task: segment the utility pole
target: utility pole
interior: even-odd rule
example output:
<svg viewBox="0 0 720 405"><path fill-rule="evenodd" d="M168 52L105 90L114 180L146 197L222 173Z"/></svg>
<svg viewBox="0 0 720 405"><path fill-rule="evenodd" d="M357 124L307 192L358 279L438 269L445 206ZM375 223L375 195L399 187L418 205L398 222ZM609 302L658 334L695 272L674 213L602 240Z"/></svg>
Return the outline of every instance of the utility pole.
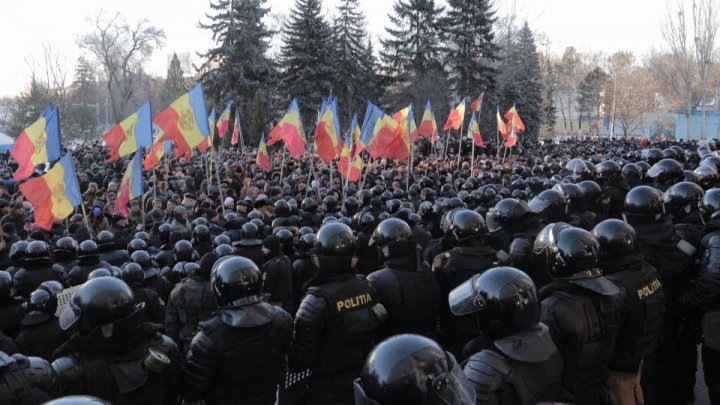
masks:
<svg viewBox="0 0 720 405"><path fill-rule="evenodd" d="M616 78L615 74L609 73L613 78L613 94L611 110L611 114L610 129L609 138L612 142L614 134L615 112L616 87Z"/></svg>

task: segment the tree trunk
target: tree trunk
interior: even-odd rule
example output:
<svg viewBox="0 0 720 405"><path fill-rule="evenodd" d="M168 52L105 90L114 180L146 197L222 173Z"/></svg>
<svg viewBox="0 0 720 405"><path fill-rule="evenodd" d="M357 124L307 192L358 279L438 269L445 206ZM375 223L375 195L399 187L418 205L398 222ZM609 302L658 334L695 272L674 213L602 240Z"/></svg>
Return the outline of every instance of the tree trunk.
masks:
<svg viewBox="0 0 720 405"><path fill-rule="evenodd" d="M574 99L574 92L572 91L568 93L568 120L570 123L570 130L573 131L574 129L572 117L573 117L572 112L573 108L573 104L572 100Z"/></svg>
<svg viewBox="0 0 720 405"><path fill-rule="evenodd" d="M687 140L691 140L692 138L691 129L692 107L692 93L691 89L687 89L687 103L686 107L687 109L686 114L687 118L686 122L687 132Z"/></svg>
<svg viewBox="0 0 720 405"><path fill-rule="evenodd" d="M701 134L700 138L702 139L706 139L706 97L707 95L706 86L703 82L703 99L701 107Z"/></svg>

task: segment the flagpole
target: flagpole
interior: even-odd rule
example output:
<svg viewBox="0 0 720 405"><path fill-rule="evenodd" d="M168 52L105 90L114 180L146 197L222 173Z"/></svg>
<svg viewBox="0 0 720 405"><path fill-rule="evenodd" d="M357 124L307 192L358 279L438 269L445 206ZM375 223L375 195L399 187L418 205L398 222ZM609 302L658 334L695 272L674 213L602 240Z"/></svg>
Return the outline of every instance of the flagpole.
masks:
<svg viewBox="0 0 720 405"><path fill-rule="evenodd" d="M410 143L410 150L409 165L409 169L407 173L406 192L409 191L410 183L410 178L413 168L414 153L414 149L412 141Z"/></svg>
<svg viewBox="0 0 720 405"><path fill-rule="evenodd" d="M471 156L471 161L470 170L471 172L470 177L472 177L474 168L474 160L475 144L474 133L473 135L472 143Z"/></svg>
<svg viewBox="0 0 720 405"><path fill-rule="evenodd" d="M462 156L461 155L463 138L462 137L463 130L464 124L464 113L461 122L460 133L459 140L458 159L458 169L460 169Z"/></svg>
<svg viewBox="0 0 720 405"><path fill-rule="evenodd" d="M374 156L373 158L371 153L371 158L369 164L366 168L363 178L360 188L361 189L365 188L364 187L367 175L374 162Z"/></svg>
<svg viewBox="0 0 720 405"><path fill-rule="evenodd" d="M282 158L280 176L279 183L281 186L283 178L285 161L286 155L286 151L287 147L286 147L284 148L283 149L283 154Z"/></svg>
<svg viewBox="0 0 720 405"><path fill-rule="evenodd" d="M222 190L219 173L217 156L213 145L212 149L213 157L212 155L212 160L213 160L215 164L216 178L217 178L219 194L221 207L222 209L223 217L225 217L226 213L222 192Z"/></svg>

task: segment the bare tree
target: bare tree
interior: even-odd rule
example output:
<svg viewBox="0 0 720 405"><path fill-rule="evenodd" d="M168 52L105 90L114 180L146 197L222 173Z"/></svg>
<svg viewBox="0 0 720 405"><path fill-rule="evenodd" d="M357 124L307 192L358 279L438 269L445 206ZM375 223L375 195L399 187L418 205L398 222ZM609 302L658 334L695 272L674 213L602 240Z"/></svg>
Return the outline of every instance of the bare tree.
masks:
<svg viewBox="0 0 720 405"><path fill-rule="evenodd" d="M88 18L88 22L93 26L93 31L80 37L78 41L79 45L89 51L98 61L102 66L107 82L107 90L109 95L114 121L119 122L126 115L127 106L133 95L134 87L134 80L142 74L144 64L154 51L162 47L166 37L164 31L151 25L147 19L140 19L134 25L127 24L120 13L108 17L101 11L96 15Z"/></svg>
<svg viewBox="0 0 720 405"><path fill-rule="evenodd" d="M718 19L718 11L714 0L693 0L693 28L694 34L695 56L700 82L700 87L702 94L701 112L702 110L701 137L705 139L706 133L706 115L707 93L708 80L715 54L715 40L720 22Z"/></svg>
<svg viewBox="0 0 720 405"><path fill-rule="evenodd" d="M693 99L693 86L695 79L695 67L693 59L693 55L692 44L689 37L687 17L684 4L682 0L676 0L675 8L671 3L667 3L667 15L661 22L661 29L664 42L663 51L669 54L671 57L670 61L680 77L684 86L684 95L687 131L688 140L691 138L691 119Z"/></svg>

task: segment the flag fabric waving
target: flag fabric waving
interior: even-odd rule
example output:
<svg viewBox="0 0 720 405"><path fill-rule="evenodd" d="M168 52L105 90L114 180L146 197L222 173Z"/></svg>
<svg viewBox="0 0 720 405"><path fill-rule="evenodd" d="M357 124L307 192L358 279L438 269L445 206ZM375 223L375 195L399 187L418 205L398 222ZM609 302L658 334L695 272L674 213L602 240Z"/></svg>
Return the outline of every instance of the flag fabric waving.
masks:
<svg viewBox="0 0 720 405"><path fill-rule="evenodd" d="M407 119L408 125L408 134L410 142L413 143L417 142L419 139L419 132L414 117L412 106L411 105L408 115Z"/></svg>
<svg viewBox="0 0 720 405"><path fill-rule="evenodd" d="M363 162L359 153L353 153L352 142L352 129L351 132L347 134L344 141L340 159L340 168L339 166L340 173L343 178L347 178L351 181L358 181L362 172ZM357 127L357 122L355 116L355 127Z"/></svg>
<svg viewBox="0 0 720 405"><path fill-rule="evenodd" d="M240 119L239 112L236 108L235 115L234 127L231 141L231 145L236 145L239 141L239 137L242 136L242 129Z"/></svg>
<svg viewBox="0 0 720 405"><path fill-rule="evenodd" d="M511 147L515 145L517 140L516 133L516 129L518 129L514 126L511 126L510 129L509 134L506 140L506 145L507 147Z"/></svg>
<svg viewBox="0 0 720 405"><path fill-rule="evenodd" d="M175 156L179 158L196 147L208 137L210 133L203 91L202 84L197 84L196 86L176 100L166 109L157 116L153 121L164 131L163 140L173 140L175 147Z"/></svg>
<svg viewBox="0 0 720 405"><path fill-rule="evenodd" d="M231 113L233 100L229 101L227 106L220 116L217 121L217 130L219 138L222 139L226 136L225 135L229 129L229 124Z"/></svg>
<svg viewBox="0 0 720 405"><path fill-rule="evenodd" d="M478 113L478 115L481 114L483 105L484 103L484 91L480 96L471 103L470 108L472 110Z"/></svg>
<svg viewBox="0 0 720 405"><path fill-rule="evenodd" d="M515 104L504 114L504 118L508 121L508 124L516 129L516 132L521 132L525 131L525 127L523 122L520 117L516 109Z"/></svg>
<svg viewBox="0 0 720 405"><path fill-rule="evenodd" d="M473 112L468 128L467 133L468 138L472 139L477 147L485 147L479 128L478 122L477 121L475 112Z"/></svg>
<svg viewBox="0 0 720 405"><path fill-rule="evenodd" d="M150 101L148 101L134 113L112 128L102 136L111 152L111 155L108 161L113 161L133 153L138 150L151 145L152 143L152 118Z"/></svg>
<svg viewBox="0 0 720 405"><path fill-rule="evenodd" d="M270 172L272 168L270 162L269 157L266 146L265 136L264 131L261 135L260 143L258 149L258 153L256 159L259 166L263 168L266 172Z"/></svg>
<svg viewBox="0 0 720 405"><path fill-rule="evenodd" d="M431 138L433 144L437 138L438 134L438 130L437 125L434 114L432 111L430 102L428 99L418 131L419 136L427 137Z"/></svg>
<svg viewBox="0 0 720 405"><path fill-rule="evenodd" d="M499 112L499 108L498 106L496 114L497 126L497 131L502 135L504 139L507 139L508 135L508 128L506 124L503 120Z"/></svg>
<svg viewBox="0 0 720 405"><path fill-rule="evenodd" d="M323 162L329 163L338 155L340 134L336 105L336 101L331 95L323 104L320 112L320 116L315 131L314 137L315 147L315 151Z"/></svg>
<svg viewBox="0 0 720 405"><path fill-rule="evenodd" d="M162 141L163 134L161 130L156 137L151 149L150 153L145 157L143 166L145 170L149 170L158 165L161 160L166 152L169 151L173 141Z"/></svg>
<svg viewBox="0 0 720 405"><path fill-rule="evenodd" d="M383 111L376 106L371 102L368 101L368 104L361 129L360 141L363 147L367 148L373 142L375 134L375 127L377 122L385 115Z"/></svg>
<svg viewBox="0 0 720 405"><path fill-rule="evenodd" d="M19 189L25 197L33 206L35 223L43 229L50 230L54 222L64 219L73 213L75 206L82 204L82 200L72 160L71 154L67 152L46 174L41 177L31 179L20 185Z"/></svg>
<svg viewBox="0 0 720 405"><path fill-rule="evenodd" d="M418 129L414 119L412 104L409 105L409 106L397 112L394 117L399 126L403 132L403 134L407 134L411 143L413 142L417 142L419 138Z"/></svg>
<svg viewBox="0 0 720 405"><path fill-rule="evenodd" d="M17 170L14 174L14 180L17 181L27 178L33 173L36 165L54 161L61 157L60 140L60 131L58 109L49 104L40 118L23 131L17 138L11 150L11 155L17 162L19 166Z"/></svg>
<svg viewBox="0 0 720 405"><path fill-rule="evenodd" d="M271 146L279 140L283 140L288 150L293 158L298 159L306 151L306 140L303 128L301 117L296 99L293 99L286 114L271 131L268 135L271 139L266 146Z"/></svg>
<svg viewBox="0 0 720 405"><path fill-rule="evenodd" d="M451 128L455 130L459 130L462 124L464 118L465 110L465 100L463 99L456 107L456 108L451 111L445 124L442 130L446 131Z"/></svg>
<svg viewBox="0 0 720 405"><path fill-rule="evenodd" d="M115 204L115 211L122 213L127 216L129 213L128 203L143 194L142 173L142 150L138 150L128 165L121 182Z"/></svg>
<svg viewBox="0 0 720 405"><path fill-rule="evenodd" d="M215 126L216 115L216 111L215 107L213 107L209 116L208 117L208 122L210 130L210 134L207 138L207 142L201 142L198 146L198 151L202 154L204 154L208 148L212 147L214 139L214 135L216 131Z"/></svg>

